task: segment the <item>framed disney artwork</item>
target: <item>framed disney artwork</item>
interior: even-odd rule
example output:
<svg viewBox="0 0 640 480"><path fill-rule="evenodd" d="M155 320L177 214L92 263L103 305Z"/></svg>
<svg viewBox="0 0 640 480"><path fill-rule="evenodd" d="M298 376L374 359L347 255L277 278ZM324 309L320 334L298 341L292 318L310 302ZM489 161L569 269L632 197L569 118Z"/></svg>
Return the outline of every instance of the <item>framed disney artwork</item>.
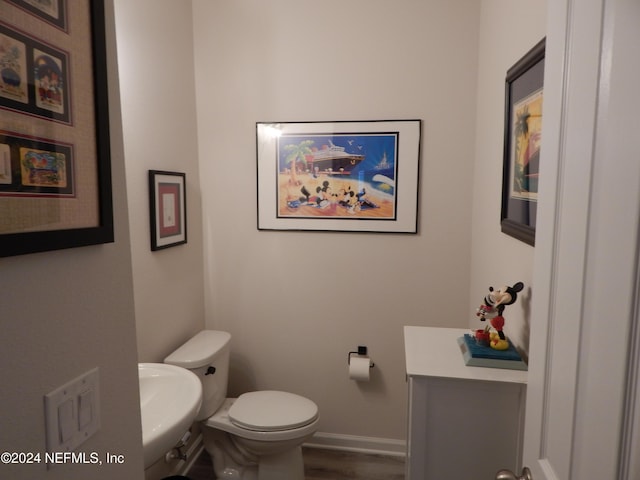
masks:
<svg viewBox="0 0 640 480"><path fill-rule="evenodd" d="M293 122L277 122L257 123L257 158L258 230L336 231L390 233L417 233L418 187L421 126L420 120L393 120L387 121Z"/></svg>
<svg viewBox="0 0 640 480"><path fill-rule="evenodd" d="M56 0L45 2L26 0L0 0L0 256L4 257L112 242L114 238L111 181L110 144L104 10L104 0Z"/></svg>

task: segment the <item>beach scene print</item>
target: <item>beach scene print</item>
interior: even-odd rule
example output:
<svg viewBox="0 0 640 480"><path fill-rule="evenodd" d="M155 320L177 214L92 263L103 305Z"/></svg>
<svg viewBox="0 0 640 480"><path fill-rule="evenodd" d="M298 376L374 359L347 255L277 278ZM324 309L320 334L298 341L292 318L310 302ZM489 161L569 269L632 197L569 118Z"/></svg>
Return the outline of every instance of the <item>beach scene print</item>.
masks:
<svg viewBox="0 0 640 480"><path fill-rule="evenodd" d="M396 219L398 138L398 132L368 134L286 134L279 137L277 143L277 215L281 218L308 218L355 219L359 218L389 220Z"/></svg>

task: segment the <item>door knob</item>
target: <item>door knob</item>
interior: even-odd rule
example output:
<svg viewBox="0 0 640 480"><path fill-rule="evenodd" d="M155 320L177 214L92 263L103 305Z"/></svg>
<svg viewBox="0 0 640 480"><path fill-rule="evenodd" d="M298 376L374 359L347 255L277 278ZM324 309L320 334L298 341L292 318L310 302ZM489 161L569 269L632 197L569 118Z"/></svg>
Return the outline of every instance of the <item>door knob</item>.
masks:
<svg viewBox="0 0 640 480"><path fill-rule="evenodd" d="M512 471L504 469L497 472L495 479L498 480L534 480L528 467L524 467L522 471L522 476L516 476Z"/></svg>

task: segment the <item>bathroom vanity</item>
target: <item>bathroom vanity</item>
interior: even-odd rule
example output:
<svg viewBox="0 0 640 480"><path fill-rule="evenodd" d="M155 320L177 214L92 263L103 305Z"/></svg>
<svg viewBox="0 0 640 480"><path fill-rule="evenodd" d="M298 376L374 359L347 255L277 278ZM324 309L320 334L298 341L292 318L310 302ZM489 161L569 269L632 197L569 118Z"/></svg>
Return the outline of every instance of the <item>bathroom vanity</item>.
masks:
<svg viewBox="0 0 640 480"><path fill-rule="evenodd" d="M504 468L514 471L521 471L527 372L507 369L466 366L456 339L471 331L466 329L404 326L404 335L407 379L409 386L409 404L406 471L406 480L437 480L445 478L476 479L494 479L497 471Z"/></svg>

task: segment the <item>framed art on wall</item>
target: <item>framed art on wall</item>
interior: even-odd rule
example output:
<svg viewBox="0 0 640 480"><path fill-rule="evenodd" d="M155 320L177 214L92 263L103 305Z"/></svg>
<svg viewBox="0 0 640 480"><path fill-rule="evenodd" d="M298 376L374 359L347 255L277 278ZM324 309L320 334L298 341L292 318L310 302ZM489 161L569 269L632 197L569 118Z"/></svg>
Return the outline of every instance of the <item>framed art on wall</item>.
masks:
<svg viewBox="0 0 640 480"><path fill-rule="evenodd" d="M69 70L69 52L21 31L7 24L0 23L0 38L3 42L0 52L0 62L2 66L0 77L0 105L6 109L45 119L70 125L72 121L70 106L70 90L72 86Z"/></svg>
<svg viewBox="0 0 640 480"><path fill-rule="evenodd" d="M113 226L106 48L103 0L90 0L39 2L28 0L3 0L0 6L0 257L113 242Z"/></svg>
<svg viewBox="0 0 640 480"><path fill-rule="evenodd" d="M505 93L505 111L501 227L503 232L534 247L537 209L542 115L545 46L544 38L507 71Z"/></svg>
<svg viewBox="0 0 640 480"><path fill-rule="evenodd" d="M150 213L151 250L154 251L187 243L185 173L149 170Z"/></svg>
<svg viewBox="0 0 640 480"><path fill-rule="evenodd" d="M67 32L66 9L67 0L6 0L11 3L12 3L28 12L53 25Z"/></svg>
<svg viewBox="0 0 640 480"><path fill-rule="evenodd" d="M258 230L294 230L399 233L417 233L418 188L421 124L419 120L392 120L387 121L291 122L258 122L256 127L257 145Z"/></svg>

